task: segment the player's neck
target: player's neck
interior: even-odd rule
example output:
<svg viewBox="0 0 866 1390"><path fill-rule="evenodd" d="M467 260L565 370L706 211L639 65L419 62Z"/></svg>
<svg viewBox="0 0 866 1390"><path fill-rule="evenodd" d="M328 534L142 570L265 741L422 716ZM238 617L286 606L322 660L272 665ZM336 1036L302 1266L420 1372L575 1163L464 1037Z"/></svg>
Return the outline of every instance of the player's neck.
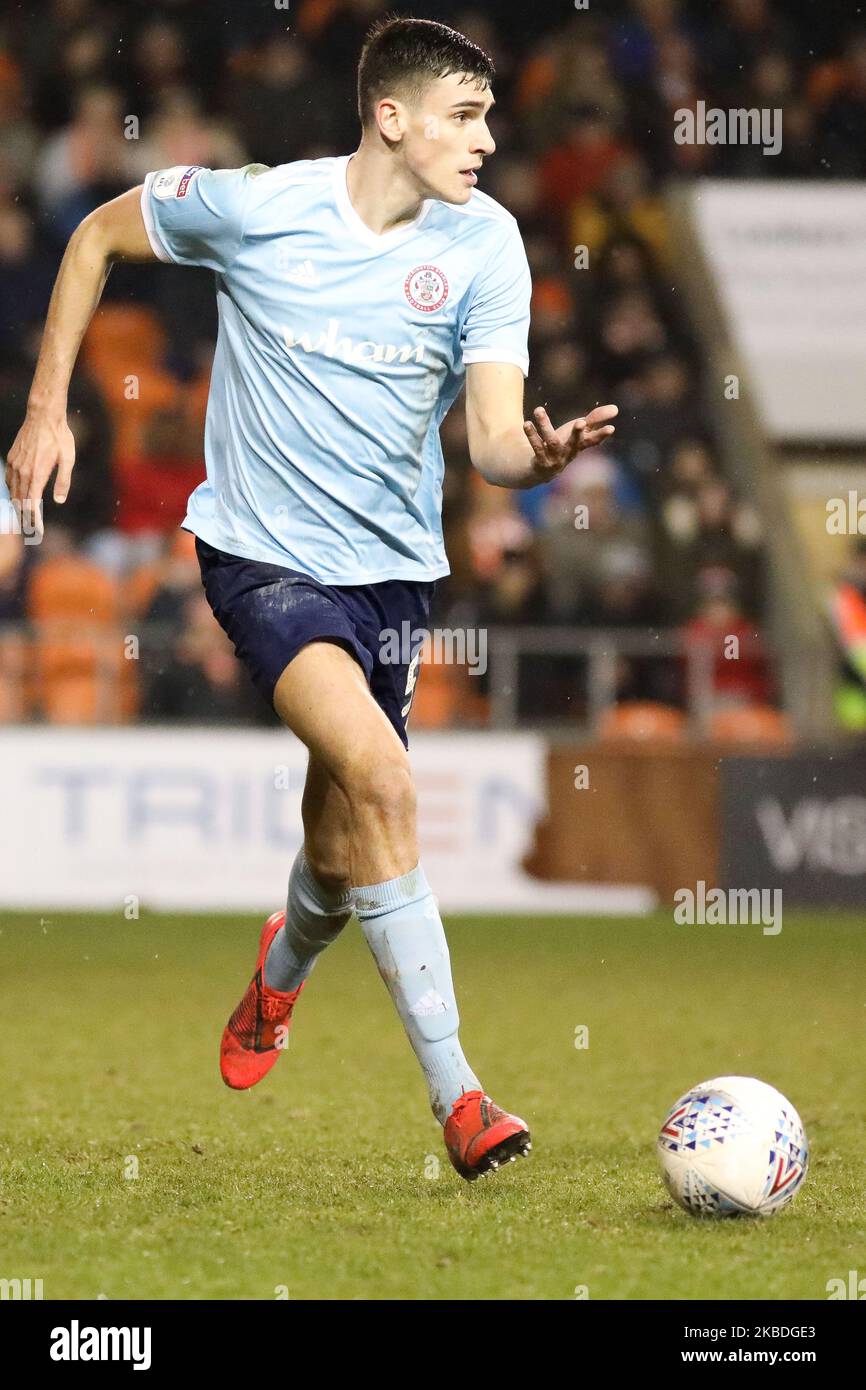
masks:
<svg viewBox="0 0 866 1390"><path fill-rule="evenodd" d="M381 235L407 225L416 219L424 201L412 184L408 175L397 165L394 157L365 146L362 140L361 146L350 158L347 168L347 191L354 210L372 232Z"/></svg>

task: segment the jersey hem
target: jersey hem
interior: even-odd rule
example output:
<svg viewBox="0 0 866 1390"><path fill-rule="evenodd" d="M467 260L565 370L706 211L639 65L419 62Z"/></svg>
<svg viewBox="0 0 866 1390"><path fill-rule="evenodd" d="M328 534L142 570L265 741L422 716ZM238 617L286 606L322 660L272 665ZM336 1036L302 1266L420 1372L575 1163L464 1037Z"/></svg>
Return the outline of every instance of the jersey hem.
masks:
<svg viewBox="0 0 866 1390"><path fill-rule="evenodd" d="M253 548L235 542L231 542L231 548L223 541L211 534L205 534L206 529L199 521L193 523L186 517L180 527L215 548L252 562L276 565L303 573L320 583L335 587L362 586L398 580L406 582L428 583L447 577L451 572L448 562L431 572L408 571L404 568L393 568L373 575L367 570L336 578L327 577L320 572L314 572L310 567L282 562Z"/></svg>

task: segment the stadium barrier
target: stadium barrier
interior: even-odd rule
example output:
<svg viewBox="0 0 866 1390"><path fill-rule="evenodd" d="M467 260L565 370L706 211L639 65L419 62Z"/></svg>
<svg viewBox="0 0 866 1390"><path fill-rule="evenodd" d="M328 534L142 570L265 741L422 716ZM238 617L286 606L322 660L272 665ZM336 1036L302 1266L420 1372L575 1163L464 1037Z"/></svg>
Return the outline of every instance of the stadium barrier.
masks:
<svg viewBox="0 0 866 1390"><path fill-rule="evenodd" d="M448 727L513 731L526 728L602 734L611 709L621 697L619 684L622 661L638 664L647 683L670 693L662 703L684 705L683 736L710 736L719 708L749 702L748 695L733 699L719 687L718 671L734 674L750 658L772 672L782 656L757 634L733 637L721 632L710 638L681 629L594 628L567 626L493 626L475 629L434 629L424 650L424 677L418 684L413 712L414 728ZM150 718L148 693L177 658L206 667L208 656L231 650L215 623L192 633L167 621L123 621L114 616L103 622L69 618L0 625L0 718L6 723L31 721L59 725L123 725ZM806 653L802 662L804 682L815 667ZM474 644L483 654L483 663L466 659ZM238 705L237 723L246 724L248 715ZM200 722L208 723L208 708L201 706Z"/></svg>

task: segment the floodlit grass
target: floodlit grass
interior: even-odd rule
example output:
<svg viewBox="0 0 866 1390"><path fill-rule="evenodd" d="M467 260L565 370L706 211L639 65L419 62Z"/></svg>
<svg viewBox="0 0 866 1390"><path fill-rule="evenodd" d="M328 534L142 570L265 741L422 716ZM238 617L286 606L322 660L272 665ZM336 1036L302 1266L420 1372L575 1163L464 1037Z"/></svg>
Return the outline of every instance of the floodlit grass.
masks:
<svg viewBox="0 0 866 1390"><path fill-rule="evenodd" d="M585 1285L591 1299L826 1298L826 1280L866 1269L864 1029L866 1025L866 928L846 915L787 916L780 936L764 938L759 927L677 927L669 917L634 920L450 918L447 923L467 1056L498 1103L524 1116L534 1133L532 1156L470 1186L448 1164L417 1064L355 922L321 959L299 1005L288 1051L262 1085L244 1094L225 1089L216 1068L220 1030L251 974L260 919L147 914L137 921L104 915L0 915L0 1001L5 1089L0 1136L0 1277L43 1279L45 1298L272 1299L283 1289L291 1299L571 1299ZM691 1084L725 1072L757 1075L785 1092L800 1111L814 1152L810 1174L792 1206L770 1221L697 1222L671 1204L657 1176L654 1140L667 1106ZM589 1027L589 1048L574 1048L576 1025Z"/></svg>

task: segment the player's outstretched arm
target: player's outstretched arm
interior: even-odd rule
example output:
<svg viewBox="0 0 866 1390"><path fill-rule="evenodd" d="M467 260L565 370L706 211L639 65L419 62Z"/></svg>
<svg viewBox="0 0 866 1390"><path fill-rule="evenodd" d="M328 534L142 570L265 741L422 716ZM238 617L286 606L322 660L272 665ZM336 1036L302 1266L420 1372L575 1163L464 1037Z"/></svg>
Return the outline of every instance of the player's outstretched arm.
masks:
<svg viewBox="0 0 866 1390"><path fill-rule="evenodd" d="M36 533L41 533L41 497L52 471L57 468L53 494L55 502L63 502L68 494L75 457L74 441L66 418L68 385L82 339L98 304L112 263L116 260L157 261L148 239L140 207L141 189L140 185L96 209L78 226L69 241L53 289L24 421L8 452L5 476L12 500L26 507Z"/></svg>
<svg viewBox="0 0 866 1390"><path fill-rule="evenodd" d="M519 367L508 363L477 362L467 366L466 402L468 443L472 463L486 480L495 485L514 488L527 488L550 480L563 470L581 450L598 445L615 432L610 422L619 412L615 405L598 406L586 416L569 421L555 430L544 408L539 406L533 413L533 421L523 421L524 378Z"/></svg>

